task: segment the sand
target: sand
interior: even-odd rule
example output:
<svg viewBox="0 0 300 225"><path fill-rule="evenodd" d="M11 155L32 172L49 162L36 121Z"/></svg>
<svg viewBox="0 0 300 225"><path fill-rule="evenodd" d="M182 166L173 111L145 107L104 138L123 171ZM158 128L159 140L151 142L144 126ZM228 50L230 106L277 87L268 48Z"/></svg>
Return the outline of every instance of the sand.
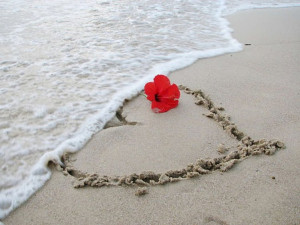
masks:
<svg viewBox="0 0 300 225"><path fill-rule="evenodd" d="M247 44L242 52L201 60L189 67L175 72L170 75L171 82L182 85L180 104L177 108L163 114L156 114L150 111L150 102L140 95L124 105L120 118L98 134L77 154L66 157L66 167L57 169L52 165L53 175L46 185L24 204L3 220L4 224L211 224L287 224L296 225L300 223L300 143L299 139L300 129L300 63L300 8L284 8L254 10L239 12L228 18L235 31L233 35L242 43Z"/></svg>

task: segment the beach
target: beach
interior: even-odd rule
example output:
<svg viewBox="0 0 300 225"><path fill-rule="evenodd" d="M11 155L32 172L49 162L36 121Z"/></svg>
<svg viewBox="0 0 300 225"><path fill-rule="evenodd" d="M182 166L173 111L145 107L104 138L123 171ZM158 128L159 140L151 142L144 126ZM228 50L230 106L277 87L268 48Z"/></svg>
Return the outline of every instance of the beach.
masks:
<svg viewBox="0 0 300 225"><path fill-rule="evenodd" d="M98 188L94 187L74 188L75 177L51 165L52 175L48 182L26 202L1 221L6 225L13 224L210 224L227 225L252 224L283 224L298 225L300 221L300 143L299 139L300 129L300 80L299 76L300 66L300 8L260 9L241 11L227 17L234 31L232 36L245 46L243 51L200 60L185 69L175 71L169 76L172 83L185 86L192 90L200 90L220 108L240 130L254 140L280 140L287 147L269 155L264 154L250 155L240 160L235 161L235 165L222 171L218 169L176 182L167 182L163 185L149 185L145 195L137 196L138 186L128 185ZM118 123L97 133L82 150L70 157L70 162L74 168L84 172L110 176L121 176L148 171L158 173L185 168L199 159L216 158L228 154L236 149L240 141L225 132L220 125L209 116L210 112L203 106L194 104L194 97L182 91L179 106L166 113L156 114L151 111L149 102L142 94L124 104L122 115L128 123ZM220 145L225 147L225 151L220 151Z"/></svg>

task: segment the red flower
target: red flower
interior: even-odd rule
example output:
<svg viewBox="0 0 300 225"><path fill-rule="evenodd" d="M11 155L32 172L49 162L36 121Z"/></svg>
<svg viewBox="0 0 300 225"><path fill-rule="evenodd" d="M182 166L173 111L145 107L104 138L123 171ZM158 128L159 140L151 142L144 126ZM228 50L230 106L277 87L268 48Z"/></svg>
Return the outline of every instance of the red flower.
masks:
<svg viewBox="0 0 300 225"><path fill-rule="evenodd" d="M178 104L178 100L180 96L180 92L176 84L170 84L170 80L164 75L158 75L154 77L154 82L150 82L145 85L144 90L148 100L149 100L153 103L151 107L154 112L159 113L167 112L169 110L176 107Z"/></svg>

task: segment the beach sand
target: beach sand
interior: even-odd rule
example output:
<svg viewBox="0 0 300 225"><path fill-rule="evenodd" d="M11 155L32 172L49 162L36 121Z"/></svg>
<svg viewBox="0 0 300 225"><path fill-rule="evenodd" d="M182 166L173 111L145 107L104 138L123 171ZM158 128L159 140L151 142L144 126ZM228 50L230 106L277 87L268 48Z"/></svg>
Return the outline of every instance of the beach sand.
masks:
<svg viewBox="0 0 300 225"><path fill-rule="evenodd" d="M265 9L242 11L228 17L234 31L233 36L242 43L247 44L242 52L223 55L218 57L203 59L184 69L173 72L170 77L172 83L181 84L195 90L201 89L213 102L216 107L222 107L226 110L217 112L223 115L227 114L239 130L250 136L254 140L280 140L286 145L286 149L280 149L271 155L259 154L246 156L243 160L232 157L236 166L222 167L224 171L212 169L206 164L207 174L193 173L196 177L162 185L151 185L143 189L129 185L97 188L93 187L73 188L75 178L53 168L53 175L46 185L25 203L2 221L7 225L12 224L207 224L212 225L273 224L300 225L300 76L300 8L282 8L280 9ZM129 124L107 128L96 135L79 153L70 156L71 162L75 169L69 173L75 175L80 171L108 176L138 174L148 171L163 173L170 170L181 170L191 163L197 166L197 159L218 158L225 156L236 150L241 142L227 132L213 119L206 116L210 111L203 106L194 104L194 97L181 91L180 103L177 108L163 114L155 114L150 109L150 102L140 95L124 105L123 114L128 122L136 122L135 126ZM190 172L183 176L194 176Z"/></svg>

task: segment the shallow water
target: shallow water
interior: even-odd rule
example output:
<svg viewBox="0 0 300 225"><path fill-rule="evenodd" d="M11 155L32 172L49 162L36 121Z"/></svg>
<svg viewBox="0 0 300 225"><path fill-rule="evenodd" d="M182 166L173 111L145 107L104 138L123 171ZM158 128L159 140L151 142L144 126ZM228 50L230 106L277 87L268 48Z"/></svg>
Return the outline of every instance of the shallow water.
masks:
<svg viewBox="0 0 300 225"><path fill-rule="evenodd" d="M222 0L209 1L191 0L187 1L171 0L160 1L154 0L137 1L123 0L106 1L54 0L49 2L18 0L0 1L0 152L0 219L5 217L8 213L27 199L51 177L46 165L49 160L58 160L65 151L73 152L81 149L94 133L102 129L105 124L114 114L125 98L130 98L142 90L145 83L159 73L165 74L188 65L199 59L242 50L242 45L232 38L227 21L222 17L238 10L250 8L292 6L298 1L241 1L233 0L226 2Z"/></svg>

